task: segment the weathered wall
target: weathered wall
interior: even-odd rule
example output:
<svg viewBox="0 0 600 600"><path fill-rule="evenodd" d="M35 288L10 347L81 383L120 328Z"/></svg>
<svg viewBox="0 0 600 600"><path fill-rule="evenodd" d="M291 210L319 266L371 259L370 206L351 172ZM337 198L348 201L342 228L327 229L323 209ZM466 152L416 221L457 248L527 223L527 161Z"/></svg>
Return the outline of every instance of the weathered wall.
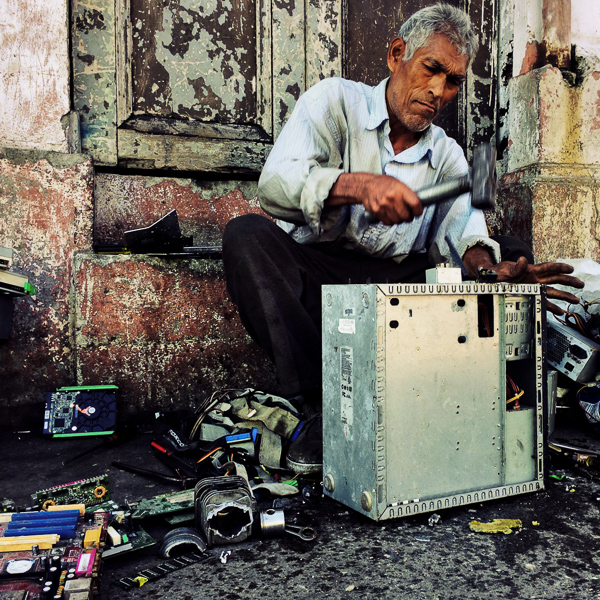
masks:
<svg viewBox="0 0 600 600"><path fill-rule="evenodd" d="M127 256L82 255L77 257L75 271L75 295L77 358L77 380L81 382L108 381L118 384L127 400L122 404L125 411L193 406L199 398L219 388L249 386L277 391L273 370L265 354L249 338L226 291L221 262L217 260L160 259L137 255ZM95 243L105 245L122 244L125 230L149 225L173 209L177 210L182 235L192 236L195 245L220 244L222 231L230 218L250 212L261 212L256 197L256 182L213 182L171 178L97 174L95 193Z"/></svg>
<svg viewBox="0 0 600 600"><path fill-rule="evenodd" d="M596 2L573 3L563 0L524 0L524 2L504 2L502 8L504 20L514 19L513 52L507 51L509 44L505 44L502 82L508 84L508 92L503 95L505 106L501 111L505 116L499 146L503 150L499 196L499 217L494 223L495 227L518 236L531 243L537 261L586 257L600 260L599 231L600 197L600 71L598 63L585 56L593 41L600 42L598 31L584 24L599 22L592 15L600 16L600 8ZM507 78L508 67L512 67L512 77ZM575 52L571 52L571 42L576 43Z"/></svg>
<svg viewBox="0 0 600 600"><path fill-rule="evenodd" d="M70 108L70 84L67 0L6 0L0 4L0 147L63 151L68 151L67 132Z"/></svg>
<svg viewBox="0 0 600 600"><path fill-rule="evenodd" d="M272 368L263 352L249 339L228 296L220 260L180 260L155 258L139 255L97 255L92 250L93 239L102 244L121 244L126 229L149 225L174 207L178 210L183 235L192 235L196 244L219 244L222 230L232 216L258 211L255 182L214 182L97 174L95 184L92 163L86 156L8 150L0 152L0 243L15 250L14 270L28 275L36 290L35 296L14 299L15 315L10 339L0 344L0 427L41 427L45 393L60 386L82 384L118 384L121 390L121 414L132 414L140 411L192 407L202 397L221 387L255 386L277 391Z"/></svg>
<svg viewBox="0 0 600 600"><path fill-rule="evenodd" d="M27 275L36 289L36 295L14 299L15 306L12 333L8 341L0 342L0 423L4 426L15 425L28 418L35 419L41 428L42 414L40 410L46 393L60 385L75 384L75 354L71 300L72 260L75 253L91 251L93 217L92 199L93 185L93 170L89 158L79 155L0 150L0 245L14 249L14 271Z"/></svg>

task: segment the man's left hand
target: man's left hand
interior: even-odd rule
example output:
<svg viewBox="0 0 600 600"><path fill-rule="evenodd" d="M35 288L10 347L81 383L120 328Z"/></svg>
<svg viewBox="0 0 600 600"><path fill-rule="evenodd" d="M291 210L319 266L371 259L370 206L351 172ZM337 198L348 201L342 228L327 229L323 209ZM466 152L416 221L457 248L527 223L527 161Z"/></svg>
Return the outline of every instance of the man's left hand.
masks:
<svg viewBox="0 0 600 600"><path fill-rule="evenodd" d="M558 284L580 289L584 287L584 283L579 279L570 275L574 270L572 266L562 263L549 262L538 264L529 264L526 258L520 257L517 262L503 261L491 267L498 275L498 281L517 283L534 283L547 285ZM567 302L571 304L578 304L580 300L574 294L547 286L547 297ZM561 315L567 312L549 301L546 308L555 314Z"/></svg>
<svg viewBox="0 0 600 600"><path fill-rule="evenodd" d="M498 276L498 281L514 283L532 283L548 285L557 284L580 289L584 287L584 283L579 279L570 275L574 270L572 266L564 263L548 262L535 265L528 262L526 258L522 257L515 262L511 261L503 261L493 265L489 252L481 246L474 246L464 254L463 261L470 275L476 277L477 269L481 267L495 271ZM578 304L581 300L572 293L547 287L547 297L567 302L571 304ZM567 312L553 303L548 301L547 308L556 315L561 315Z"/></svg>

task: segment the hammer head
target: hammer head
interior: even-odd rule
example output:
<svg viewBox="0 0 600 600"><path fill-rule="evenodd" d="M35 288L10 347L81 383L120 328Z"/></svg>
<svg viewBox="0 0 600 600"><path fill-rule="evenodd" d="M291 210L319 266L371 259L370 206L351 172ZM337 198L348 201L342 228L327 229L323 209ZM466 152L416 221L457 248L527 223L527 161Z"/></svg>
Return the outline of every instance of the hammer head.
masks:
<svg viewBox="0 0 600 600"><path fill-rule="evenodd" d="M472 169L471 171L472 189L471 203L474 208L485 210L494 210L496 207L496 188L497 184L496 163L496 149L490 144L482 144L474 149Z"/></svg>

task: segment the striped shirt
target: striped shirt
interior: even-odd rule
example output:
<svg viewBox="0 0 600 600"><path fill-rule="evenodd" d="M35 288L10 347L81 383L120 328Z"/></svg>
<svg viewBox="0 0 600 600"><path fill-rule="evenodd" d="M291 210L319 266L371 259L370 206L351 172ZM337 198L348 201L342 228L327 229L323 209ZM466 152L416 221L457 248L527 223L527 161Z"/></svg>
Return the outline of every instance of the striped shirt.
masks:
<svg viewBox="0 0 600 600"><path fill-rule="evenodd" d="M500 261L498 245L488 237L483 211L472 208L469 193L424 208L423 214L411 222L391 226L369 222L362 204L323 207L331 189L342 172L365 172L393 176L416 191L446 179L464 175L469 170L462 149L437 126L432 125L425 130L417 144L398 154L394 153L389 137L390 129L385 96L387 79L375 87L332 77L318 83L301 96L267 159L259 181L258 194L261 205L268 214L278 219L278 224L302 244L343 239L346 246L377 257L400 260L409 253L429 251L432 263L447 262L457 264L453 258L475 245L482 245L489 249L496 262Z"/></svg>

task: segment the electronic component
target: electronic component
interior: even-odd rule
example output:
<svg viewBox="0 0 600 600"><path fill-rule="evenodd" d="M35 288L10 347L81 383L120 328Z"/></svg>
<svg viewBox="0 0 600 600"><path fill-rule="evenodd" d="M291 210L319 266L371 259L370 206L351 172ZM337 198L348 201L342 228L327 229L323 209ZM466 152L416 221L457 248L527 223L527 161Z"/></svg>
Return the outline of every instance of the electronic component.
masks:
<svg viewBox="0 0 600 600"><path fill-rule="evenodd" d="M8 524L4 532L4 538L23 536L40 536L54 534L58 534L61 539L71 539L75 536L75 532L80 514L78 510L64 510L66 511L46 512L25 512L13 514L11 520Z"/></svg>
<svg viewBox="0 0 600 600"><path fill-rule="evenodd" d="M58 594L65 598L80 598L80 600L91 600L99 591L99 574L101 570L101 553L95 550L91 569L82 570L80 579L75 580L75 573L82 554L89 554L82 546L82 541L88 529L95 528L96 524L91 525L77 510L47 513L41 512L26 512L12 514L9 523L0 523L0 542L10 544L18 540L22 541L31 536L13 537L6 537L6 533L12 521L20 523L36 521L40 523L50 520L59 520L67 518L76 520L75 534L70 540L62 539L54 547L48 548L32 540L23 549L3 547L0 551L0 598L13 598L11 594L21 592L24 599L34 599L53 598ZM81 593L78 597L66 592L70 589ZM55 535L57 542L59 537Z"/></svg>
<svg viewBox="0 0 600 600"><path fill-rule="evenodd" d="M426 283L458 283L462 282L462 273L460 268L456 268L450 267L449 263L441 263L434 268L426 270Z"/></svg>
<svg viewBox="0 0 600 600"><path fill-rule="evenodd" d="M600 369L600 346L571 327L555 319L550 319L548 323L547 348L547 360L551 366L575 382L586 383L594 380L595 376Z"/></svg>
<svg viewBox="0 0 600 600"><path fill-rule="evenodd" d="M97 551L96 548L91 548L93 549L87 550L79 555L75 572L76 577L87 577L92 575L93 569ZM84 544L85 547L85 541Z"/></svg>
<svg viewBox="0 0 600 600"><path fill-rule="evenodd" d="M110 497L108 483L108 474L98 476L60 485L36 492L31 495L33 507L38 506L45 509L52 505L84 504L87 506L93 506L108 501Z"/></svg>
<svg viewBox="0 0 600 600"><path fill-rule="evenodd" d="M132 514L132 519L143 519L152 516L176 513L193 509L194 505L194 490L186 490L169 494L160 495L150 499L140 501L136 506Z"/></svg>
<svg viewBox="0 0 600 600"><path fill-rule="evenodd" d="M124 528L120 530L121 539L121 543L104 549L102 555L104 560L110 558L152 546L156 544L156 540L140 527L136 525L135 529Z"/></svg>
<svg viewBox="0 0 600 600"><path fill-rule="evenodd" d="M323 374L324 488L327 495L377 521L540 490L544 488L544 421L547 387L543 346L545 309L539 285L476 283L444 284L344 285L323 287Z"/></svg>
<svg viewBox="0 0 600 600"><path fill-rule="evenodd" d="M4 269L0 269L0 292L4 292L15 295L31 295L35 294L35 287L29 283L27 276L15 273Z"/></svg>
<svg viewBox="0 0 600 600"><path fill-rule="evenodd" d="M12 266L13 258L13 250L10 248L0 247L0 269L8 269Z"/></svg>
<svg viewBox="0 0 600 600"><path fill-rule="evenodd" d="M105 435L113 434L116 426L117 412L117 399L118 387L113 385L101 386L63 387L54 392L49 392L46 397L43 433L58 437Z"/></svg>
<svg viewBox="0 0 600 600"><path fill-rule="evenodd" d="M117 584L124 589L131 589L140 587L149 581L153 581L173 572L201 561L210 558L206 555L192 552L172 559L141 571L132 577L124 577L117 581Z"/></svg>
<svg viewBox="0 0 600 600"><path fill-rule="evenodd" d="M256 507L256 502L249 487L248 483L243 477L235 475L229 476L209 477L201 480L196 484L194 500L195 504L195 520L196 528L203 532L209 547L216 545L245 541L252 534L253 514Z"/></svg>

